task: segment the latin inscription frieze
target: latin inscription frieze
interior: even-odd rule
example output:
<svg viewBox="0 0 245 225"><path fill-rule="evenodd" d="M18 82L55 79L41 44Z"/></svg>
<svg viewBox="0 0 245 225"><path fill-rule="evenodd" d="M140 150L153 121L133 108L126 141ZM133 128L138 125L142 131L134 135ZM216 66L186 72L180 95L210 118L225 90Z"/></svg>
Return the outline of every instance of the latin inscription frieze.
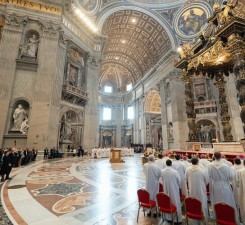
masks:
<svg viewBox="0 0 245 225"><path fill-rule="evenodd" d="M0 0L0 4L8 5L12 5L26 8L34 10L42 11L43 12L55 14L60 15L62 11L61 7L53 6L54 5L49 5L41 3L31 1L27 0Z"/></svg>

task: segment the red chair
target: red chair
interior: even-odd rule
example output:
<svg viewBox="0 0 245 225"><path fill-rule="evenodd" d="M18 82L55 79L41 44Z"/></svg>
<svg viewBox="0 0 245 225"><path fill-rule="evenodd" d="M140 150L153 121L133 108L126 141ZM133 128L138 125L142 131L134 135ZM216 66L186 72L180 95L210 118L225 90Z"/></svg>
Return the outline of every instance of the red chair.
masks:
<svg viewBox="0 0 245 225"><path fill-rule="evenodd" d="M234 225L238 224L236 222L235 209L231 206L230 205L223 202L221 202L216 204L215 203L214 207L216 218L216 224L223 225Z"/></svg>
<svg viewBox="0 0 245 225"><path fill-rule="evenodd" d="M164 192L163 185L164 184L159 183L159 192Z"/></svg>
<svg viewBox="0 0 245 225"><path fill-rule="evenodd" d="M192 219L199 220L203 221L205 224L205 218L203 214L202 207L202 202L197 199L193 197L187 197L184 202L185 202L186 217L186 221L187 225L188 225L188 218Z"/></svg>
<svg viewBox="0 0 245 225"><path fill-rule="evenodd" d="M181 189L179 191L180 195L180 199L181 203L183 203L185 199L186 196L182 194Z"/></svg>
<svg viewBox="0 0 245 225"><path fill-rule="evenodd" d="M208 185L207 183L206 188L206 192L208 198L210 195L209 183Z"/></svg>
<svg viewBox="0 0 245 225"><path fill-rule="evenodd" d="M177 210L176 206L171 204L171 200L169 196L166 194L162 192L156 195L158 207L158 211L162 213L162 219L164 222L163 214L171 214L172 216L172 224L174 224L174 214L177 217L177 221L178 223Z"/></svg>
<svg viewBox="0 0 245 225"><path fill-rule="evenodd" d="M145 209L150 209L151 215L151 219L152 221L153 209L154 211L154 208L157 213L156 202L152 200L150 200L150 196L149 192L142 188L142 189L137 190L138 199L139 205L137 219L137 223L138 221L139 213L141 206L143 209L144 215L145 217Z"/></svg>

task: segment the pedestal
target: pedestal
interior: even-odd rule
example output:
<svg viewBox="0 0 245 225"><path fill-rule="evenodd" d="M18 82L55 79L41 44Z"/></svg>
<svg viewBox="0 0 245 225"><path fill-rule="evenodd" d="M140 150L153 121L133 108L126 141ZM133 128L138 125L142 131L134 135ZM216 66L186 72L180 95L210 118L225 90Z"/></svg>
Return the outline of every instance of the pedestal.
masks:
<svg viewBox="0 0 245 225"><path fill-rule="evenodd" d="M110 163L120 163L124 162L121 158L121 150L112 150L114 149L110 150Z"/></svg>

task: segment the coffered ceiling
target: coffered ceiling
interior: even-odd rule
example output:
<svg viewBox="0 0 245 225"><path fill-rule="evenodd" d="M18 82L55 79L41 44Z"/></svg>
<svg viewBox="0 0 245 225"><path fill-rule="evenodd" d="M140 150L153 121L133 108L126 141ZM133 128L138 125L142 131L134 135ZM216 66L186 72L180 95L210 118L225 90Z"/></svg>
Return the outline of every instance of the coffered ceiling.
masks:
<svg viewBox="0 0 245 225"><path fill-rule="evenodd" d="M100 84L113 82L119 89L124 90L126 84L131 83L135 84L138 81L146 74L171 47L170 40L165 30L158 22L148 15L138 11L128 10L122 10L114 13L108 17L103 26L102 30L102 34L108 37L103 53L103 58L101 66L100 79Z"/></svg>

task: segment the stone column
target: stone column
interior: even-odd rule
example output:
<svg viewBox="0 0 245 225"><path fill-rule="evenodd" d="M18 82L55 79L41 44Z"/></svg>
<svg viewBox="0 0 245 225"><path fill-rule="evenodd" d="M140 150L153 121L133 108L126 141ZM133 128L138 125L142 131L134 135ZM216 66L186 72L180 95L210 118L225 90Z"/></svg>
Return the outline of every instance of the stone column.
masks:
<svg viewBox="0 0 245 225"><path fill-rule="evenodd" d="M230 116L228 110L228 104L226 100L225 86L226 82L224 79L223 73L221 71L215 78L215 85L218 89L219 95L220 113L221 119L221 123L223 127L223 132L224 140L225 142L229 142L233 141L233 137L231 133Z"/></svg>
<svg viewBox="0 0 245 225"><path fill-rule="evenodd" d="M122 107L123 106L119 105L115 107L116 115L115 121L116 123L116 147L121 147L122 143L121 142L122 133L121 132L122 123L123 123L122 117L123 113Z"/></svg>
<svg viewBox="0 0 245 225"><path fill-rule="evenodd" d="M42 149L46 147L50 148L56 146L59 133L60 123L59 125L60 115L60 105L65 63L66 45L59 42L60 33L59 32L59 27L47 24L48 27L52 26L54 31L50 32L47 28L43 26L43 31L40 36L40 42L38 52L38 66L32 92L32 101L33 101L30 118L30 126L27 141L27 146L31 146L35 145L38 149Z"/></svg>
<svg viewBox="0 0 245 225"><path fill-rule="evenodd" d="M196 142L197 141L196 130L196 126L195 122L196 118L196 114L194 108L194 100L193 95L192 80L191 76L184 68L183 73L181 78L183 82L184 80L185 90L185 94L186 108L187 122L189 130L188 137L188 141L192 142Z"/></svg>
<svg viewBox="0 0 245 225"><path fill-rule="evenodd" d="M159 86L160 90L161 104L161 115L162 133L162 146L164 150L169 149L168 142L168 126L167 115L166 100L166 96L165 79L164 79L160 81Z"/></svg>
<svg viewBox="0 0 245 225"><path fill-rule="evenodd" d="M236 86L238 93L238 100L239 104L241 107L240 117L243 124L243 136L244 138L245 130L245 66L244 45L244 39L242 30L237 29L232 31L235 33L231 33L229 37L227 38L228 42L227 47L227 51L229 51L233 57L233 72L235 76L236 82Z"/></svg>
<svg viewBox="0 0 245 225"><path fill-rule="evenodd" d="M12 89L14 85L15 74L16 68L16 59L18 55L19 46L22 34L23 24L16 15L12 17L8 17L8 21L4 21L4 19L0 17L0 28L1 32L0 43L0 103L1 107L0 114L0 147L3 146L3 135L8 133L8 127L7 125L10 123L11 115L11 110L9 110L9 105L11 105L11 101ZM15 143L10 143L13 145Z"/></svg>
<svg viewBox="0 0 245 225"><path fill-rule="evenodd" d="M241 47L239 50L238 48L236 52L234 55L234 73L236 77L237 83L236 81L237 86L239 102L239 104L241 107L241 111L240 115L243 125L243 130L244 134L243 135L245 134L245 58Z"/></svg>
<svg viewBox="0 0 245 225"><path fill-rule="evenodd" d="M173 130L174 144L172 147L176 149L181 149L185 150L185 145L186 139L188 135L186 131L187 130L185 110L184 112L185 104L184 105L185 100L185 87L180 79L181 74L180 71L175 70L171 72L170 72L169 76L170 80L170 88L171 106L172 116Z"/></svg>
<svg viewBox="0 0 245 225"><path fill-rule="evenodd" d="M98 146L99 140L96 139L97 135L96 135L99 129L98 121L99 117L98 110L98 91L99 69L99 65L101 54L100 52L95 52L94 55L89 56L88 59L86 72L87 80L86 88L88 95L89 99L85 107L85 113L84 134L84 146L85 150L89 150L95 147L96 146Z"/></svg>
<svg viewBox="0 0 245 225"><path fill-rule="evenodd" d="M238 141L244 137L243 126L240 115L240 111L241 107L239 106L238 97L236 86L237 82L236 82L234 74L230 74L227 78L226 88L227 98L228 105L231 118L230 122L232 127L232 133L235 141Z"/></svg>

